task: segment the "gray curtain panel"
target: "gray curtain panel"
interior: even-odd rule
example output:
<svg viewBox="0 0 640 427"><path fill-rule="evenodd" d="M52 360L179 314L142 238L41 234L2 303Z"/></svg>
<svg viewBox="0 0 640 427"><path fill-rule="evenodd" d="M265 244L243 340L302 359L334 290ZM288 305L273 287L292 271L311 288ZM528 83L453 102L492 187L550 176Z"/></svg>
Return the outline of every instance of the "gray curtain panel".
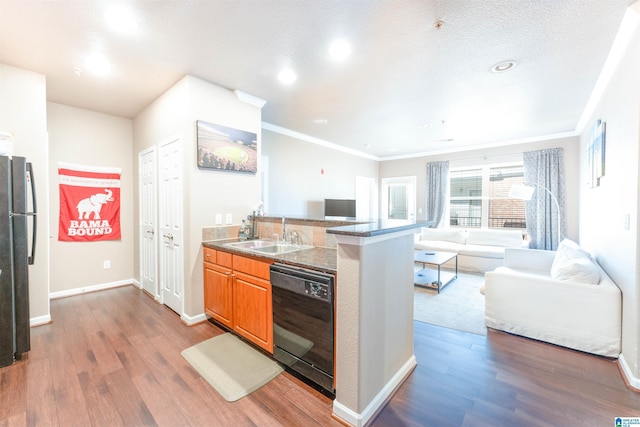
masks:
<svg viewBox="0 0 640 427"><path fill-rule="evenodd" d="M531 241L530 248L537 249L556 250L561 240L566 234L565 183L563 153L563 148L553 148L523 153L524 169L524 180L525 184L536 188L531 200L525 203L527 230ZM557 201L558 207L553 199L549 193L553 194Z"/></svg>
<svg viewBox="0 0 640 427"><path fill-rule="evenodd" d="M442 161L440 162L427 162L426 191L426 221L435 221L435 227L444 227L445 215L447 204L449 197L449 161Z"/></svg>

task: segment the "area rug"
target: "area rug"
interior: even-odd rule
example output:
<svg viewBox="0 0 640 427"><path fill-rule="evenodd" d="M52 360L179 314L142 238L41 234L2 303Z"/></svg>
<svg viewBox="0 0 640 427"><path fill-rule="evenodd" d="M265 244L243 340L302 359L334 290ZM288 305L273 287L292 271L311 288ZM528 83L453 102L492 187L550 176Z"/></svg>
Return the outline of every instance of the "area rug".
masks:
<svg viewBox="0 0 640 427"><path fill-rule="evenodd" d="M259 352L230 333L226 333L207 340L188 348L181 352L182 357L227 401L234 402L258 389L280 374L283 370L278 363Z"/></svg>
<svg viewBox="0 0 640 427"><path fill-rule="evenodd" d="M487 331L484 322L484 296L480 293L479 288L484 282L484 274L457 273L459 277L443 288L439 293L434 289L430 289L418 286L414 286L414 319L419 321L449 328L482 335L486 335Z"/></svg>

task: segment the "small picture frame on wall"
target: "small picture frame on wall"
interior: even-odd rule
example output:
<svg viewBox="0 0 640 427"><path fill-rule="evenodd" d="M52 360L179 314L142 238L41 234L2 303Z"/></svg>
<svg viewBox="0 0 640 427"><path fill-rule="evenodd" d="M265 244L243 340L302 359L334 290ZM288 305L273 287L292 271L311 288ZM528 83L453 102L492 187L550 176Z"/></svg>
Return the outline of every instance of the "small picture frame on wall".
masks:
<svg viewBox="0 0 640 427"><path fill-rule="evenodd" d="M196 124L197 128L197 166L202 169L208 169L234 172L257 173L257 159L258 147L257 134L250 132L198 120Z"/></svg>
<svg viewBox="0 0 640 427"><path fill-rule="evenodd" d="M589 182L591 189L600 186L601 179L605 174L605 163L606 141L606 122L600 120L597 120L592 129L591 140L587 148L588 152L587 154L589 165Z"/></svg>

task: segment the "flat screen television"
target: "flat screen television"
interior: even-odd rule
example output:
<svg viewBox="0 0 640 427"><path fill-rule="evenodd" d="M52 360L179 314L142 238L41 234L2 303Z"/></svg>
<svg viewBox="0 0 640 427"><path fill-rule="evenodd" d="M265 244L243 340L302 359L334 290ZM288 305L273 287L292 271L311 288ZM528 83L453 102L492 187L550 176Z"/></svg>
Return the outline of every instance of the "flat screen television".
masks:
<svg viewBox="0 0 640 427"><path fill-rule="evenodd" d="M335 217L351 219L355 219L356 215L356 200L350 199L325 199L324 204L324 213L325 217Z"/></svg>

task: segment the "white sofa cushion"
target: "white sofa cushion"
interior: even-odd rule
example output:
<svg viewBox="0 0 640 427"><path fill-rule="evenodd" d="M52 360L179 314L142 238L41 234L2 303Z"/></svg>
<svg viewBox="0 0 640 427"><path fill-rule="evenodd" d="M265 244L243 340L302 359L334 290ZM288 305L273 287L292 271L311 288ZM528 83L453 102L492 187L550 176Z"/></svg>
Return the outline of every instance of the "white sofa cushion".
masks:
<svg viewBox="0 0 640 427"><path fill-rule="evenodd" d="M421 240L425 240L444 241L461 244L465 244L466 240L466 234L465 230L458 229L444 228L422 228Z"/></svg>
<svg viewBox="0 0 640 427"><path fill-rule="evenodd" d="M510 247L517 248L523 246L523 241L522 232L518 230L500 230L478 229L469 229L467 235L466 244L489 246Z"/></svg>
<svg viewBox="0 0 640 427"><path fill-rule="evenodd" d="M416 250L422 250L439 251L457 253L461 246L461 244L445 241L420 240L413 245Z"/></svg>
<svg viewBox="0 0 640 427"><path fill-rule="evenodd" d="M584 284L597 285L600 281L600 270L596 265L589 253L585 251L578 245L574 242L568 239L564 239L559 245L550 271L550 275L552 279Z"/></svg>
<svg viewBox="0 0 640 427"><path fill-rule="evenodd" d="M504 258L505 248L498 246L488 246L468 244L459 247L458 253L461 255L489 258L502 259Z"/></svg>

